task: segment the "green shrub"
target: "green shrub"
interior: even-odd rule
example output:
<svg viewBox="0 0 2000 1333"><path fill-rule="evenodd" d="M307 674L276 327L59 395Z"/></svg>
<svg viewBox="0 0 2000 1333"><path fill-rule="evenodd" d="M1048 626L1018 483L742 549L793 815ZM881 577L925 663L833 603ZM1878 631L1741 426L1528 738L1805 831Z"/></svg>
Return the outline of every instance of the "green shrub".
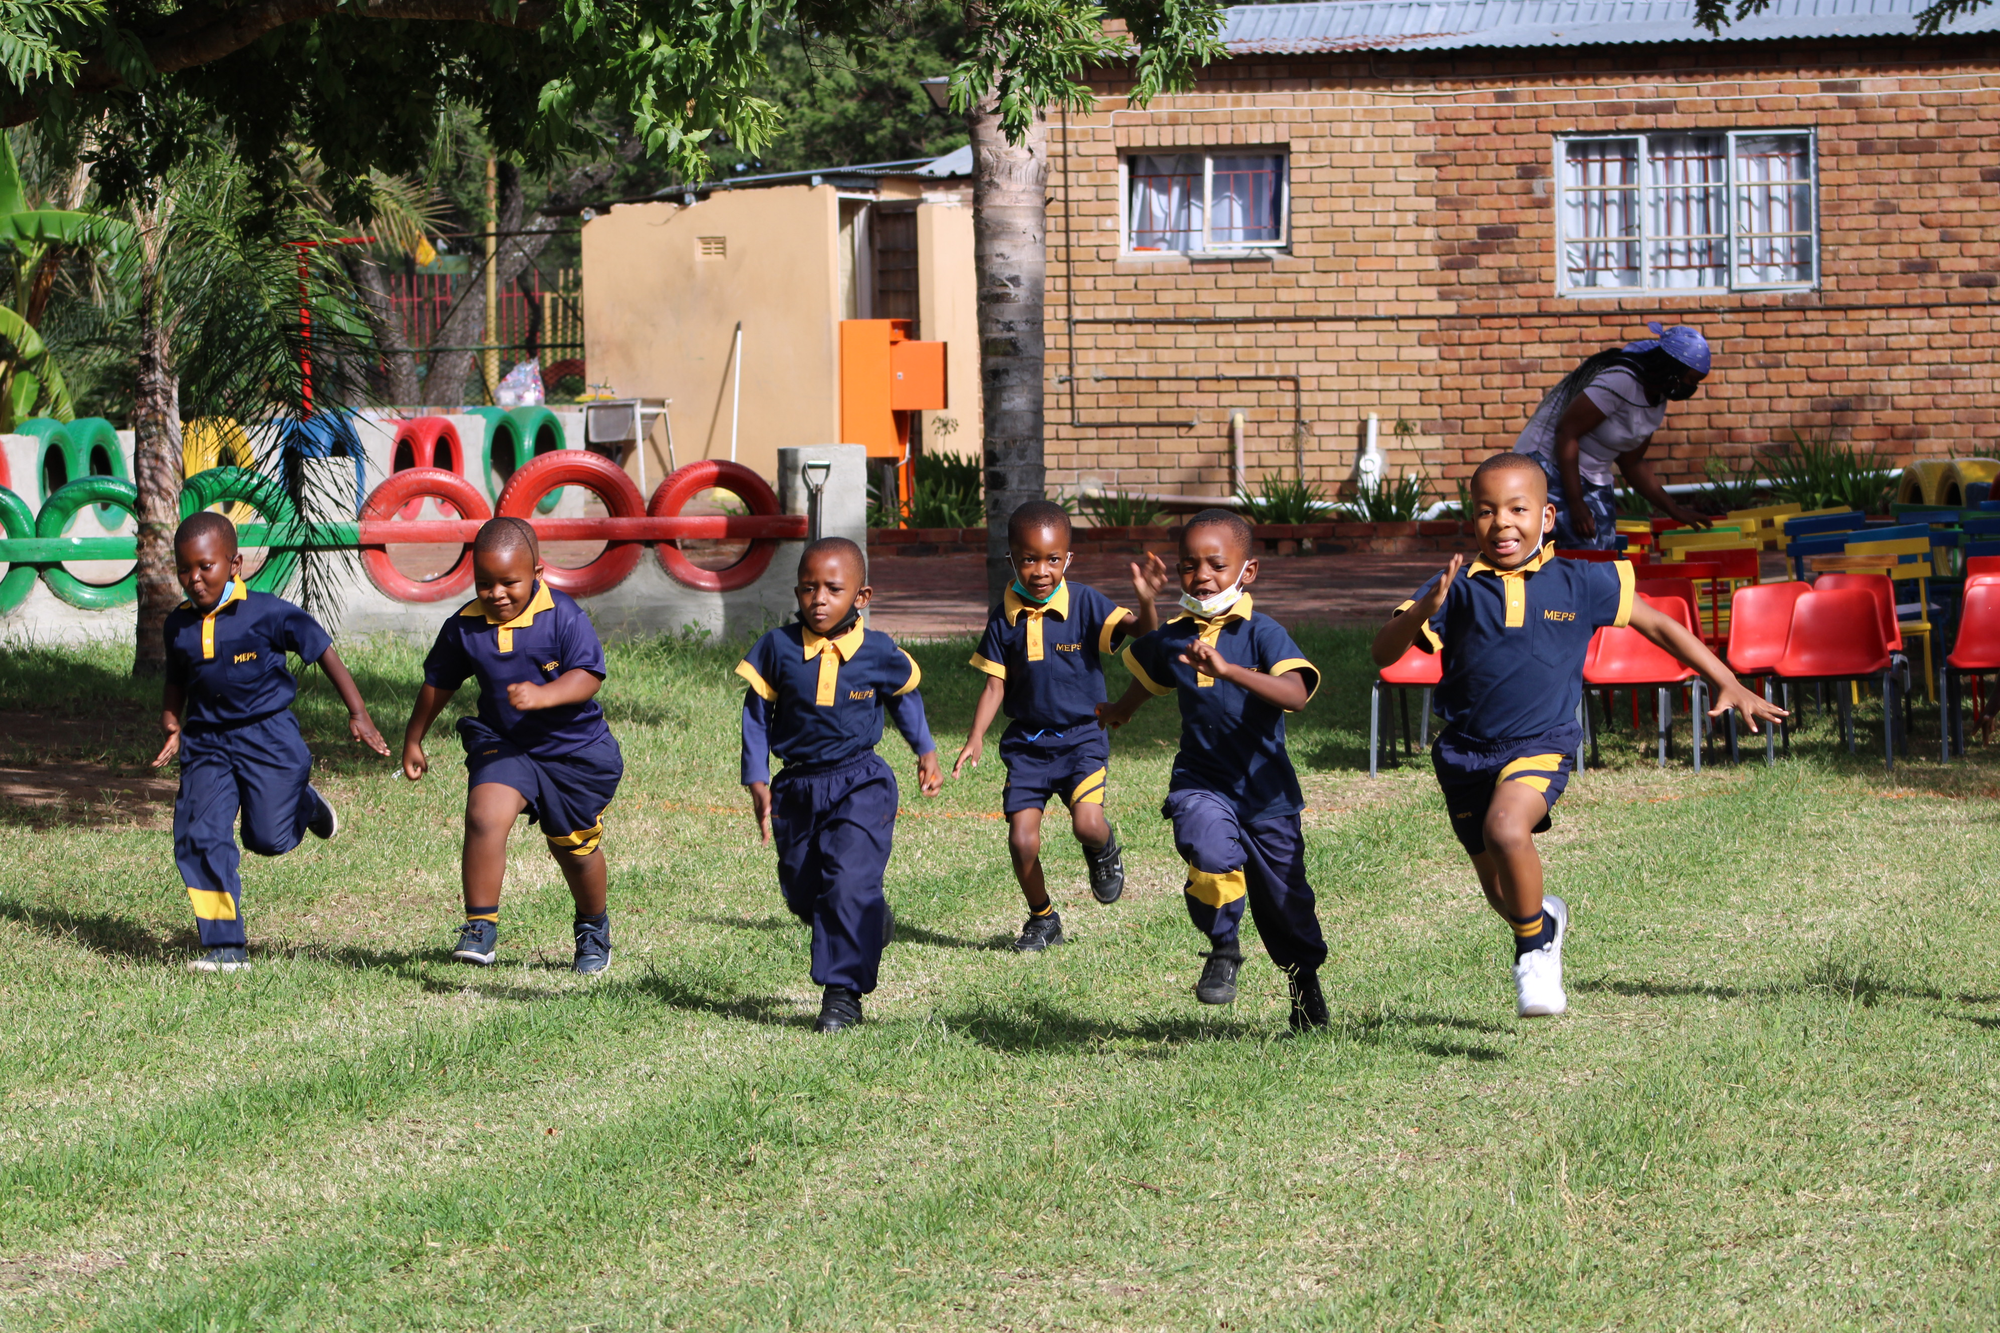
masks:
<svg viewBox="0 0 2000 1333"><path fill-rule="evenodd" d="M1156 502L1134 495L1114 494L1080 495L1077 499L1077 505L1092 521L1094 525L1102 527L1135 527L1155 525L1165 517L1165 512Z"/></svg>
<svg viewBox="0 0 2000 1333"><path fill-rule="evenodd" d="M1393 480L1384 477L1373 489L1358 489L1353 499L1341 503L1337 510L1344 516L1367 522L1407 522L1416 520L1427 505L1426 478L1420 473L1407 473Z"/></svg>
<svg viewBox="0 0 2000 1333"><path fill-rule="evenodd" d="M1322 521L1328 517L1328 507L1323 489L1300 478L1267 478L1255 494L1238 491L1239 509L1251 523L1261 525L1289 525Z"/></svg>
<svg viewBox="0 0 2000 1333"><path fill-rule="evenodd" d="M909 523L912 528L977 528L985 524L982 469L978 459L946 454L924 454L916 457ZM869 527L890 528L901 526L901 518L892 499L885 503L881 489L886 470L871 470L868 512Z"/></svg>
<svg viewBox="0 0 2000 1333"><path fill-rule="evenodd" d="M1848 443L1834 441L1830 434L1805 435L1794 429L1791 444L1782 452L1759 460L1758 467L1765 488L1780 501L1797 503L1805 510L1839 507L1870 513L1886 513L1895 481L1888 470L1873 466Z"/></svg>

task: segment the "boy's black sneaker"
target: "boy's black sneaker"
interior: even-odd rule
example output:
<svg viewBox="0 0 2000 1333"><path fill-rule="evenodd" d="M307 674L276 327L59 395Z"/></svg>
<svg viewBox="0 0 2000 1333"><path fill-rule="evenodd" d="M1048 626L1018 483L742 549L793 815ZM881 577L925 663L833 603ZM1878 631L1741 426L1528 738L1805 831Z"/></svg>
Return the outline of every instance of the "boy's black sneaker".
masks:
<svg viewBox="0 0 2000 1333"><path fill-rule="evenodd" d="M319 810L306 825L307 830L322 840L328 840L336 836L339 830L339 819L334 809L322 794L308 783L307 790L318 801Z"/></svg>
<svg viewBox="0 0 2000 1333"><path fill-rule="evenodd" d="M1058 913L1052 910L1044 915L1031 915L1025 923L1021 933L1012 944L1012 949L1017 952L1038 952L1065 942Z"/></svg>
<svg viewBox="0 0 2000 1333"><path fill-rule="evenodd" d="M1232 1003L1237 997L1236 977L1242 961L1239 947L1233 943L1227 946L1218 947L1203 955L1207 961L1195 986L1195 996L1200 1003L1211 1005L1224 1005Z"/></svg>
<svg viewBox="0 0 2000 1333"><path fill-rule="evenodd" d="M190 971L201 973L230 973L250 970L252 965L248 959L246 948L241 946L226 946L209 949L199 956L188 961L187 966Z"/></svg>
<svg viewBox="0 0 2000 1333"><path fill-rule="evenodd" d="M1093 849L1086 845L1083 849L1089 872L1092 892L1099 903L1107 905L1114 903L1122 896L1125 880L1125 872L1122 860L1122 849L1114 832L1102 849Z"/></svg>
<svg viewBox="0 0 2000 1333"><path fill-rule="evenodd" d="M608 913L598 918L576 922L574 926L575 949L572 970L579 975L597 975L608 969L611 956L611 946Z"/></svg>
<svg viewBox="0 0 2000 1333"><path fill-rule="evenodd" d="M816 1033L834 1033L859 1024L863 1021L860 993L847 987L830 985L824 988L822 1006L814 1027Z"/></svg>
<svg viewBox="0 0 2000 1333"><path fill-rule="evenodd" d="M451 955L454 959L482 966L491 965L494 961L497 945L497 923L485 920L468 920L463 923L457 943Z"/></svg>
<svg viewBox="0 0 2000 1333"><path fill-rule="evenodd" d="M1296 966L1287 973L1291 1003L1289 1026L1293 1033L1328 1027L1329 1018L1323 994L1315 971Z"/></svg>

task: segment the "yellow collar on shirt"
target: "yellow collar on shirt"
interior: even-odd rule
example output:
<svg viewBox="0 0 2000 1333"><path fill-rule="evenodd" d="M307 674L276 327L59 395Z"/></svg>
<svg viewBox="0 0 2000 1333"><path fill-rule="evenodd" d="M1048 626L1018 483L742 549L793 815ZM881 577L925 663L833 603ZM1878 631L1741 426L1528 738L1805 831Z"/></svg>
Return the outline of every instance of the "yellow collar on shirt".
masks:
<svg viewBox="0 0 2000 1333"><path fill-rule="evenodd" d="M536 590L528 604L518 616L504 622L499 621L488 611L484 602L476 599L459 613L464 616L483 616L488 624L496 627L497 652L508 653L512 651L512 634L514 630L530 626L539 612L552 611L556 608L547 582L538 580Z"/></svg>
<svg viewBox="0 0 2000 1333"><path fill-rule="evenodd" d="M815 700L816 706L829 707L836 702L839 665L844 660L852 660L863 644L865 628L858 621L852 629L836 637L823 636L802 626L803 636L804 660L810 661L817 655L820 661Z"/></svg>
<svg viewBox="0 0 2000 1333"><path fill-rule="evenodd" d="M1249 621L1254 611L1253 597L1246 591L1230 609L1211 617L1199 617L1190 612L1185 611L1173 620L1192 620L1197 624L1199 639L1213 647L1218 643L1221 632L1230 622L1238 620ZM1198 671L1195 674L1197 687L1212 687L1215 679Z"/></svg>
<svg viewBox="0 0 2000 1333"><path fill-rule="evenodd" d="M1543 544L1536 554L1520 566L1512 569L1501 569L1487 562L1483 556L1476 558L1471 567L1470 574L1488 573L1502 580L1505 606L1504 628L1519 628L1525 626L1525 576L1540 569L1556 556L1544 537Z"/></svg>
<svg viewBox="0 0 2000 1333"><path fill-rule="evenodd" d="M1025 655L1028 662L1044 661L1045 649L1042 620L1047 614L1054 614L1067 621L1071 610L1066 580L1057 585L1047 600L1039 604L1024 600L1010 587L1003 596L1003 615L1010 625L1017 624L1024 614L1028 619L1025 641Z"/></svg>
<svg viewBox="0 0 2000 1333"><path fill-rule="evenodd" d="M233 604L247 600L248 589L245 581L240 578L231 581L216 605L202 616L202 655L204 660L212 660L214 656L215 617Z"/></svg>

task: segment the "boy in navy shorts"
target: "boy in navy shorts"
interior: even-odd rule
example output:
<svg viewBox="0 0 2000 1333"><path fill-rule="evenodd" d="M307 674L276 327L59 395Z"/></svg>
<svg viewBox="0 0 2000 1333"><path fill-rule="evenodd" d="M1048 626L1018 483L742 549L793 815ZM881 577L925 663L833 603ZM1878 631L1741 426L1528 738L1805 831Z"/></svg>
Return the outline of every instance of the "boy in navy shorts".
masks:
<svg viewBox="0 0 2000 1333"><path fill-rule="evenodd" d="M1109 757L1108 735L1095 714L1106 699L1102 660L1124 638L1146 634L1159 627L1155 599L1167 580L1167 570L1157 555L1148 555L1148 568L1131 566L1140 612L1135 616L1092 587L1067 581L1072 525L1060 505L1034 500L1017 507L1009 520L1009 545L1016 578L992 616L970 665L989 677L951 776L981 759L986 731L1003 707L1010 721L999 744L1007 775L1003 797L1013 867L1030 914L1012 948L1031 953L1065 941L1060 920L1048 893L1040 857L1042 816L1051 797L1062 798L1082 847L1096 901L1108 905L1121 897L1124 881L1121 851L1103 810Z"/></svg>
<svg viewBox="0 0 2000 1333"><path fill-rule="evenodd" d="M232 972L249 969L235 828L240 810L243 846L263 856L278 856L296 847L306 831L328 840L339 830L338 816L309 781L312 761L290 708L297 691L285 654L319 664L349 710L351 736L386 757L389 751L325 630L304 609L275 595L250 591L243 580L235 526L222 514L205 510L182 522L175 534L176 573L187 599L165 619L166 667L162 722L167 738L152 767L180 757L180 783L174 814L175 859L195 913L202 953L187 965L199 972Z"/></svg>
<svg viewBox="0 0 2000 1333"><path fill-rule="evenodd" d="M434 719L469 676L478 678L478 714L457 721L469 773L461 876L465 918L452 957L483 967L495 961L508 836L520 814L537 823L575 901L573 972L589 977L607 969L611 954L602 818L623 776L622 754L595 699L606 673L603 648L587 615L568 595L546 584L533 527L521 519L502 517L485 523L474 542L475 598L445 622L424 665L424 681L405 732L402 768L409 780L421 780L430 765L422 744Z"/></svg>
<svg viewBox="0 0 2000 1333"><path fill-rule="evenodd" d="M1205 1005L1233 1002L1241 960L1239 930L1246 904L1268 954L1287 977L1293 1031L1326 1026L1327 1012L1317 973L1327 954L1304 864L1303 797L1286 749L1284 716L1303 708L1319 685L1319 673L1277 622L1255 610L1248 590L1258 574L1249 524L1232 512L1213 508L1193 515L1182 530L1178 563L1184 613L1126 647L1123 659L1135 678L1123 697L1100 712L1108 725L1121 726L1148 697L1177 692L1184 726L1162 815L1173 820L1176 847L1189 867L1184 891L1190 918L1211 943L1195 995Z"/></svg>
<svg viewBox="0 0 2000 1333"><path fill-rule="evenodd" d="M1598 563L1558 559L1544 544L1557 528L1543 471L1530 455L1506 453L1489 457L1476 471L1470 484L1479 554L1463 579L1464 556L1457 556L1377 633L1371 653L1380 667L1395 663L1412 645L1443 656L1443 678L1434 698L1447 724L1433 745L1434 764L1454 832L1471 858L1488 902L1514 929L1518 1016L1554 1016L1566 1010L1560 958L1570 913L1561 898L1543 893L1543 869L1532 836L1550 829L1550 811L1565 789L1581 736L1575 717L1581 699L1583 662L1592 636L1599 627L1628 625L1701 674L1714 692L1713 717L1736 707L1755 733L1758 719L1779 720L1785 713L1741 686L1722 663L1678 622L1635 597L1633 567L1625 561Z"/></svg>
<svg viewBox="0 0 2000 1333"><path fill-rule="evenodd" d="M918 758L919 788L927 796L938 794L943 778L918 691L921 675L916 663L886 634L863 628L858 617L872 596L860 547L845 538L825 538L807 545L798 566L798 620L762 635L735 670L747 684L742 719L741 774L763 842L777 841L779 884L788 908L811 928L811 977L824 991L815 1031L836 1032L862 1022L861 998L875 989L882 951L893 935L894 918L882 891L898 807L898 787L891 768L875 753L886 711ZM773 752L786 762L773 780L769 757Z"/></svg>

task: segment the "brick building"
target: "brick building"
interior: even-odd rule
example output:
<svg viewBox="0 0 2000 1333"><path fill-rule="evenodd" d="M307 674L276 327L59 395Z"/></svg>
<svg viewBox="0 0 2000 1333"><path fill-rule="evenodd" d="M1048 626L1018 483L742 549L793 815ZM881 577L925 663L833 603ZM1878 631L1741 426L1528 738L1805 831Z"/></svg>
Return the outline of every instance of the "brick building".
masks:
<svg viewBox="0 0 2000 1333"><path fill-rule="evenodd" d="M1777 0L1768 13L1707 38L1682 0L1345 0L1230 9L1224 58L1208 67L1194 91L1126 110L1115 75L1101 80L1095 113L1058 115L1050 126L1047 425L1051 485L1214 495L1229 490L1231 411L1243 409L1249 477L1303 468L1324 485L1349 479L1368 413L1377 413L1392 473L1420 466L1444 494L1486 453L1509 446L1547 387L1587 352L1645 335L1647 319L1693 322L1713 341L1717 369L1697 400L1673 407L1652 451L1665 481L1700 480L1711 456L1735 465L1798 430L1849 439L1883 460L2000 454L2000 389L1992 380L2000 307L2000 9L1963 19L1943 38L1915 37L1913 0Z"/></svg>

